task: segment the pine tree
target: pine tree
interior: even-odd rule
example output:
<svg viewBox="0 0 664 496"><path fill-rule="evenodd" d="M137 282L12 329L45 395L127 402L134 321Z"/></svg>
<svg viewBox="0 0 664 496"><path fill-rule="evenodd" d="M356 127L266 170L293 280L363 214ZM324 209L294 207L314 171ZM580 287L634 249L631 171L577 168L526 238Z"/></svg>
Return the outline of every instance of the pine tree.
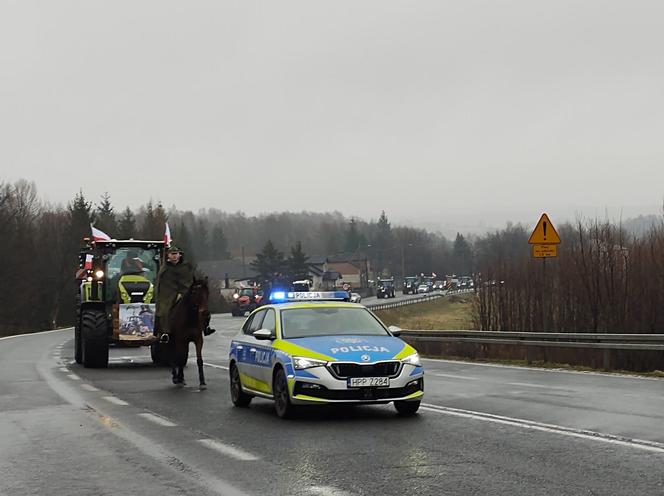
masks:
<svg viewBox="0 0 664 496"><path fill-rule="evenodd" d="M190 232L185 225L184 222L180 222L179 226L173 230L172 235L172 241L174 245L184 252L188 260L193 263L197 259L197 255L192 248Z"/></svg>
<svg viewBox="0 0 664 496"><path fill-rule="evenodd" d="M308 266L307 262L309 258L303 251L301 242L299 240L294 247L291 247L291 253L286 263L291 280L301 280L307 278L309 274Z"/></svg>
<svg viewBox="0 0 664 496"><path fill-rule="evenodd" d="M390 223L384 210L383 210L376 226L376 232L372 244L373 245L372 250L374 254L374 267L377 274L382 274L387 265L391 249L393 248L393 237Z"/></svg>
<svg viewBox="0 0 664 496"><path fill-rule="evenodd" d="M210 256L212 260L224 260L229 258L228 247L228 243L225 234L221 225L217 223L212 231L210 242Z"/></svg>
<svg viewBox="0 0 664 496"><path fill-rule="evenodd" d="M108 192L105 192L101 197L101 202L97 205L95 226L108 234L112 237L115 237L118 229L116 216Z"/></svg>
<svg viewBox="0 0 664 496"><path fill-rule="evenodd" d="M207 226L203 219L199 219L194 225L195 226L193 243L195 251L199 260L210 260L211 258L210 241Z"/></svg>
<svg viewBox="0 0 664 496"><path fill-rule="evenodd" d="M92 202L88 202L85 198L81 189L75 197L73 201L69 204L67 209L69 214L70 222L69 228L70 230L70 238L75 246L78 247L82 238L91 236L90 224L94 221L93 207Z"/></svg>
<svg viewBox="0 0 664 496"><path fill-rule="evenodd" d="M358 249L360 244L359 237L359 233L357 227L357 222L355 218L351 218L349 223L349 227L346 233L346 236L344 250L347 252L354 252Z"/></svg>
<svg viewBox="0 0 664 496"><path fill-rule="evenodd" d="M471 247L462 234L458 233L453 245L454 270L460 275L468 275L472 272L473 260L473 255Z"/></svg>
<svg viewBox="0 0 664 496"><path fill-rule="evenodd" d="M118 239L129 239L137 237L136 230L136 220L134 215L128 205L121 215L118 224Z"/></svg>
<svg viewBox="0 0 664 496"><path fill-rule="evenodd" d="M144 238L148 240L159 240L163 239L167 217L166 213L161 203L158 203L156 207L153 204L151 200L146 207L146 214L141 231Z"/></svg>
<svg viewBox="0 0 664 496"><path fill-rule="evenodd" d="M285 267L285 262L283 253L277 250L271 240L268 240L264 246L261 252L256 255L256 259L249 264L258 274L261 281L270 282L276 278L280 278Z"/></svg>

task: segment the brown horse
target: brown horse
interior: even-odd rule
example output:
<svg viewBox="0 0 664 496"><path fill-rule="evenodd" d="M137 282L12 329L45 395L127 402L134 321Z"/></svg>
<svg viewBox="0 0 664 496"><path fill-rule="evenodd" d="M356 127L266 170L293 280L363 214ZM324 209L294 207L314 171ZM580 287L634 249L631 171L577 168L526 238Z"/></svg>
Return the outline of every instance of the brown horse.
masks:
<svg viewBox="0 0 664 496"><path fill-rule="evenodd" d="M171 332L169 341L173 383L181 387L185 385L183 368L187 360L189 344L191 341L195 344L200 385L200 389L206 389L203 367L202 351L203 343L203 333L210 321L210 313L208 308L209 292L207 277L203 279L194 279L192 284L188 291L179 301L173 310L171 317Z"/></svg>

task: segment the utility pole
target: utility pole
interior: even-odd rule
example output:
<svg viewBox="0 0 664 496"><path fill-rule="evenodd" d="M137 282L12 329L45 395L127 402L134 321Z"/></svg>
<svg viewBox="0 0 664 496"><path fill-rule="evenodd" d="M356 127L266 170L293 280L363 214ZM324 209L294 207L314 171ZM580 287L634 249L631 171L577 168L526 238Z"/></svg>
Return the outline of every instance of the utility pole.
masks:
<svg viewBox="0 0 664 496"><path fill-rule="evenodd" d="M241 250L242 266L242 275L244 279L246 277L245 260L245 247L243 246L241 246Z"/></svg>

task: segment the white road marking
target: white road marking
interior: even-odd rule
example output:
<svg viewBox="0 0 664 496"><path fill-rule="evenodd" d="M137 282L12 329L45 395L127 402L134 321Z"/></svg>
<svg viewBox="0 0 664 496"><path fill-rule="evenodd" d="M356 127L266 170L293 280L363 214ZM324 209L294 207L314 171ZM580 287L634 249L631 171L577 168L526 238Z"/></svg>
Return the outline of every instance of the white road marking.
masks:
<svg viewBox="0 0 664 496"><path fill-rule="evenodd" d="M87 384L81 384L81 388L85 390L90 392L94 392L99 391L99 389L91 385Z"/></svg>
<svg viewBox="0 0 664 496"><path fill-rule="evenodd" d="M241 461L254 461L259 460L259 457L234 447L223 443L217 440L209 439L201 439L197 441L203 445L222 454L226 455Z"/></svg>
<svg viewBox="0 0 664 496"><path fill-rule="evenodd" d="M524 387L528 387L546 389L556 390L569 391L573 391L569 388L561 387L542 384L527 383L515 382L506 383L509 385Z"/></svg>
<svg viewBox="0 0 664 496"><path fill-rule="evenodd" d="M80 377L75 374L68 374L67 378L68 377L72 380L76 380L76 381L80 380Z"/></svg>
<svg viewBox="0 0 664 496"><path fill-rule="evenodd" d="M208 363L204 363L205 366L208 366L214 368L225 370L229 370L229 367L215 364Z"/></svg>
<svg viewBox="0 0 664 496"><path fill-rule="evenodd" d="M32 336L45 334L58 332L69 331L73 330L73 326L68 328L60 329L30 333L19 334L10 336L0 337L0 341L3 340L12 339L20 337Z"/></svg>
<svg viewBox="0 0 664 496"><path fill-rule="evenodd" d="M527 420L496 415L482 412L472 411L440 406L431 404L422 403L421 409L440 414L460 417L506 425L526 429L562 435L634 448L664 454L664 444L646 440L634 439L587 430L576 429L550 424L536 422Z"/></svg>
<svg viewBox="0 0 664 496"><path fill-rule="evenodd" d="M107 396L103 397L103 399L111 403L122 406L126 406L130 404L126 402L125 401L115 397L111 396Z"/></svg>
<svg viewBox="0 0 664 496"><path fill-rule="evenodd" d="M148 420L161 426L168 427L175 427L176 424L160 416L150 413L140 413L139 416Z"/></svg>
<svg viewBox="0 0 664 496"><path fill-rule="evenodd" d="M561 373L579 375L608 377L641 380L660 381L664 381L664 378L634 375L619 373L613 373L594 371L581 371L556 368L544 368L528 366L487 363L482 363L463 360L453 360L429 358L421 358L420 359L427 362L468 365L482 367L504 368L514 370L528 370L549 373Z"/></svg>
<svg viewBox="0 0 664 496"><path fill-rule="evenodd" d="M437 377L441 377L457 379L466 380L479 380L479 378L474 377L464 376L449 374L434 372L425 372L426 375L432 375Z"/></svg>
<svg viewBox="0 0 664 496"><path fill-rule="evenodd" d="M140 359L148 359L152 360L150 355L136 355L134 356L127 356L113 357L109 358L109 361L122 361Z"/></svg>
<svg viewBox="0 0 664 496"><path fill-rule="evenodd" d="M317 495L324 496L351 496L354 494L331 486L312 486L307 488L307 492Z"/></svg>
<svg viewBox="0 0 664 496"><path fill-rule="evenodd" d="M68 373L71 371L68 368L64 367L60 367L59 370L61 372Z"/></svg>

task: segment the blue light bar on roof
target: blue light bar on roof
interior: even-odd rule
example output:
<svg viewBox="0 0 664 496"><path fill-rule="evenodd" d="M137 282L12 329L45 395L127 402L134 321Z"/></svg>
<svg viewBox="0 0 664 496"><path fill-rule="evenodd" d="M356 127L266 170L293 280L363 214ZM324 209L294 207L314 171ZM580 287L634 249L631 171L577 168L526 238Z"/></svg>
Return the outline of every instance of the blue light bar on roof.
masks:
<svg viewBox="0 0 664 496"><path fill-rule="evenodd" d="M282 291L275 291L270 294L270 300L276 302L280 302L287 301L287 296L286 292Z"/></svg>

